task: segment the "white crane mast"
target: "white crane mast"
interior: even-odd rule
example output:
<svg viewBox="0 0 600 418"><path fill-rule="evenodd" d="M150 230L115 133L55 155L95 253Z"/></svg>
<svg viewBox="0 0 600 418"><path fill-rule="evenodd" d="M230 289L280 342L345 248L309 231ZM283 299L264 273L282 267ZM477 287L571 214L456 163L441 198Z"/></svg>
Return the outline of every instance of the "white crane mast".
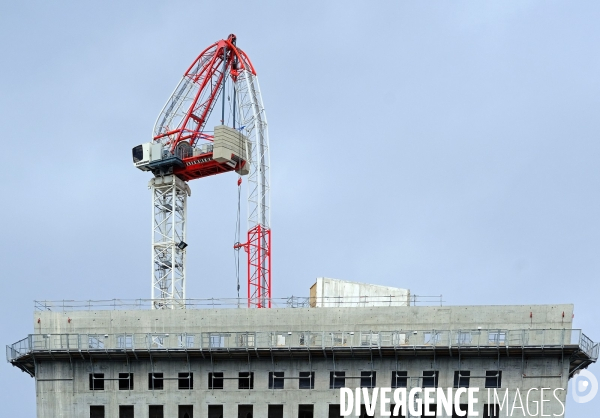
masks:
<svg viewBox="0 0 600 418"><path fill-rule="evenodd" d="M151 297L153 309L178 308L184 308L186 296L186 236L187 198L191 193L189 186L175 175L167 175L154 177L149 183L152 194L152 281Z"/></svg>

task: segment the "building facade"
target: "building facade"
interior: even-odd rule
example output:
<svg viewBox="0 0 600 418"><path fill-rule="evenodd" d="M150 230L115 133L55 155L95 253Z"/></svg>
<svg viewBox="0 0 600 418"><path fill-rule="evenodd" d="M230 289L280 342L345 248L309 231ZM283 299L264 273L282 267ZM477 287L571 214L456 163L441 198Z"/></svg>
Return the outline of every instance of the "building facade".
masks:
<svg viewBox="0 0 600 418"><path fill-rule="evenodd" d="M543 400L544 414L563 416L568 379L597 360L598 347L579 330L572 329L573 305L536 305L532 306L397 306L242 309L123 310L116 306L111 310L47 310L34 312L34 333L7 348L7 360L36 379L37 418L157 418L168 417L191 418L305 418L340 417L340 388L363 388L371 398L377 388L479 388L474 409L480 417L504 416L509 404L504 403L500 412L494 412L493 406L502 403L488 397L488 388L507 398L511 407L519 396L524 408L511 411L513 416L542 416L533 414ZM360 401L361 416L387 416L388 406L382 412L378 401L374 414L368 411L369 403ZM408 407L397 416L425 416L412 413ZM467 394L461 394L460 403L467 404ZM448 414L437 404L442 416L460 416Z"/></svg>

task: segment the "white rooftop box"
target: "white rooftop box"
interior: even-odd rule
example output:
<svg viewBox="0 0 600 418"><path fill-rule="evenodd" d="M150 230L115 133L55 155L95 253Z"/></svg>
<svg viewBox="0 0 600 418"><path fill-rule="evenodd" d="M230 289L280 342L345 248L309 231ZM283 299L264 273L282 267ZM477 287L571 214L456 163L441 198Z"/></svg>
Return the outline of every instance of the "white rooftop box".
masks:
<svg viewBox="0 0 600 418"><path fill-rule="evenodd" d="M320 277L310 289L310 307L360 307L383 306L409 306L410 302L410 291L406 289L377 285L345 281L331 278Z"/></svg>

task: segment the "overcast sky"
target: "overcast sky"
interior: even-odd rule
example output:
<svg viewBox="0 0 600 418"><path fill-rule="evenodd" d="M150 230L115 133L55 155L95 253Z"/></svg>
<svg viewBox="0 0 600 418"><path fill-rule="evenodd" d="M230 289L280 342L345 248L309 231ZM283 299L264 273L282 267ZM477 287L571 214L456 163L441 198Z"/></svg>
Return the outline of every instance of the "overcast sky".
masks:
<svg viewBox="0 0 600 418"><path fill-rule="evenodd" d="M132 167L131 147L149 140L156 117L185 70L205 47L233 32L257 69L269 123L271 160L273 253L273 297L306 296L317 275L408 288L416 295L442 295L447 304L512 304L575 303L575 326L599 342L600 204L599 194L600 3L591 1L321 1L273 2L232 0L227 2L140 1L104 2L3 1L0 5L0 118L4 179L0 215L6 224L0 254L6 293L1 308L2 344L11 344L32 332L33 299L150 298L150 208L149 175ZM193 192L188 204L188 297L235 297L234 238L237 199L236 176L232 173L189 183ZM0 401L3 416L35 416L34 380L5 363L0 368ZM593 416L600 405L600 397L584 406L569 402L567 418Z"/></svg>

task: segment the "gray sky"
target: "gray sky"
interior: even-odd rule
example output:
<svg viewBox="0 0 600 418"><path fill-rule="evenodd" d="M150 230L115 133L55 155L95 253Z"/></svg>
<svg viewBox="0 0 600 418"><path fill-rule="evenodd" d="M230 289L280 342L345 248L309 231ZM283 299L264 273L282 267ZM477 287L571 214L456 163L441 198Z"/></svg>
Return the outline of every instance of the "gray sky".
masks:
<svg viewBox="0 0 600 418"><path fill-rule="evenodd" d="M186 68L205 47L233 32L257 69L269 122L271 158L274 297L305 296L317 275L407 288L420 295L442 294L448 304L499 304L575 303L575 326L599 342L598 304L600 261L599 183L600 37L600 3L589 1L490 1L240 2L223 2L41 2L21 1L0 3L0 123L3 147L4 190L0 214L6 222L0 259L8 292L1 307L3 345L12 343L32 332L33 299L146 298L150 296L150 194L146 187L149 176L132 167L130 148L148 140L156 117ZM228 174L192 182L188 229L188 295L195 298L236 296L232 245L236 213L236 175ZM0 368L0 403L4 416L35 416L34 381L5 363ZM568 418L594 415L600 405L599 398L586 405L568 404Z"/></svg>

